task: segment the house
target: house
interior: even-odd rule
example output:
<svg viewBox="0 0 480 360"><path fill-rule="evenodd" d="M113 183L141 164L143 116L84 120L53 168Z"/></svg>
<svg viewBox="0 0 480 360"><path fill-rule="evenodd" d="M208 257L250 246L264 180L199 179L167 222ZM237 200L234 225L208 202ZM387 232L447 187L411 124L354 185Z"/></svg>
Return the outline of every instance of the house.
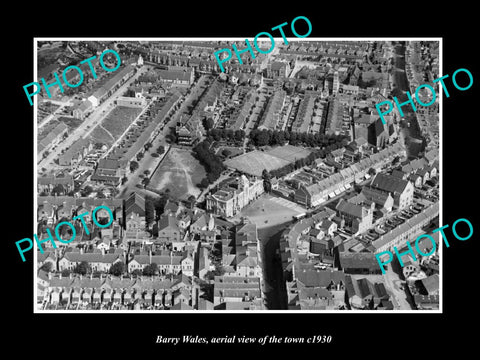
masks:
<svg viewBox="0 0 480 360"><path fill-rule="evenodd" d="M182 274L184 274L188 276L193 276L194 270L194 260L191 254L188 254L181 262L181 266Z"/></svg>
<svg viewBox="0 0 480 360"><path fill-rule="evenodd" d="M316 270L303 268L300 265L296 271L296 278L291 281L287 281L288 305L289 309L316 310L336 310L345 308L345 275L343 271L331 270Z"/></svg>
<svg viewBox="0 0 480 360"><path fill-rule="evenodd" d="M213 194L208 194L206 198L207 211L211 211L213 213L227 218L235 215L251 201L255 199L264 192L263 181L254 177L248 178L244 175L233 179L230 179L222 183L219 190Z"/></svg>
<svg viewBox="0 0 480 360"><path fill-rule="evenodd" d="M438 273L433 275L429 276L420 280L419 281L421 290L421 294L424 294L430 296L435 295L439 295L439 277Z"/></svg>
<svg viewBox="0 0 480 360"><path fill-rule="evenodd" d="M168 199L164 207L164 214L172 213L172 214L176 216L180 214L181 209L177 202Z"/></svg>
<svg viewBox="0 0 480 360"><path fill-rule="evenodd" d="M87 99L87 100L84 101L74 109L72 113L75 118L82 120L84 120L88 113L89 114L92 110L93 112L93 106L92 102Z"/></svg>
<svg viewBox="0 0 480 360"><path fill-rule="evenodd" d="M130 215L134 213L144 218L145 216L145 197L139 193L135 192L134 192L125 200L124 205L125 216L127 219Z"/></svg>
<svg viewBox="0 0 480 360"><path fill-rule="evenodd" d="M251 302L262 297L262 294L260 286L260 279L254 277L250 278L231 276L215 276L214 281L214 304L215 308L219 308L227 303L233 302L238 303L248 303L248 307Z"/></svg>
<svg viewBox="0 0 480 360"><path fill-rule="evenodd" d="M339 252L339 260L341 269L347 274L381 274L381 271L374 253L367 253L359 252L361 253L349 252Z"/></svg>
<svg viewBox="0 0 480 360"><path fill-rule="evenodd" d="M86 156L93 148L93 143L87 139L80 139L73 143L64 153L59 156L59 165L64 166L75 166L83 160Z"/></svg>
<svg viewBox="0 0 480 360"><path fill-rule="evenodd" d="M146 224L145 217L140 216L137 212L131 212L127 217L125 221L125 231L124 235L126 239L143 239L151 237L146 230Z"/></svg>
<svg viewBox="0 0 480 360"><path fill-rule="evenodd" d="M66 252L63 257L59 260L58 265L60 271L67 270L65 269L72 270L79 264L84 261L88 263L92 271L107 272L109 271L112 265L118 262L124 261L122 255L118 254L92 253Z"/></svg>
<svg viewBox="0 0 480 360"><path fill-rule="evenodd" d="M72 175L67 175L59 177L54 175L55 176L45 176L39 177L37 181L38 189L39 193L45 192L49 194L54 190L56 195L65 195L74 189L74 181Z"/></svg>
<svg viewBox="0 0 480 360"><path fill-rule="evenodd" d="M150 255L135 255L133 259L128 263L128 271L132 272L137 269L142 270L148 265L156 263L160 274L173 274L175 275L181 272L182 268L182 264L181 263L184 256L180 255L175 255L171 252L167 255L153 255L150 251Z"/></svg>
<svg viewBox="0 0 480 360"><path fill-rule="evenodd" d="M57 145L64 137L68 135L69 128L65 123L61 122L47 134L43 138L39 139L37 150L39 154Z"/></svg>
<svg viewBox="0 0 480 360"><path fill-rule="evenodd" d="M189 229L191 233L198 233L201 231L213 231L215 227L215 222L214 217L210 214L202 213L196 220L192 221L192 222Z"/></svg>
<svg viewBox="0 0 480 360"><path fill-rule="evenodd" d="M161 241L170 242L174 242L174 241L178 242L181 238L181 230L178 226L176 217L172 212L167 214L162 214L158 222L158 239Z"/></svg>
<svg viewBox="0 0 480 360"><path fill-rule="evenodd" d="M343 199L340 199L336 207L338 217L344 221L344 227L349 230L353 234L357 234L362 233L368 230L372 226L373 220L373 215L374 207L373 203L370 207L366 207L361 205L357 205Z"/></svg>
<svg viewBox="0 0 480 360"><path fill-rule="evenodd" d="M397 208L402 209L406 208L412 204L413 200L414 187L412 182L406 180L400 179L394 176L381 173L375 175L370 185L370 188L380 190L384 192L391 193L394 200L394 204Z"/></svg>
<svg viewBox="0 0 480 360"><path fill-rule="evenodd" d="M37 268L41 267L45 264L50 263L51 269L51 271L56 271L57 269L57 258L56 253L55 253L51 251L45 251L42 253L39 251L37 251Z"/></svg>
<svg viewBox="0 0 480 360"><path fill-rule="evenodd" d="M380 209L384 209L387 211L392 211L394 203L394 199L391 193L380 189L369 186L363 186L360 194L364 197L366 201L373 202Z"/></svg>
<svg viewBox="0 0 480 360"><path fill-rule="evenodd" d="M115 186L119 186L122 177L126 174L126 170L124 164L120 161L115 159L107 158L105 159L100 159L94 173L91 178L92 181L96 181L98 183Z"/></svg>
<svg viewBox="0 0 480 360"><path fill-rule="evenodd" d="M210 271L210 267L211 263L209 256L209 252L207 248L200 246L200 247L197 253L198 262L194 263L197 264L194 269L194 275L201 279L204 279L207 272Z"/></svg>
<svg viewBox="0 0 480 360"><path fill-rule="evenodd" d="M354 309L374 309L384 300L389 300L389 296L383 283L378 282L374 283L370 282L367 278L355 279L348 275L345 276L346 284L346 290L350 306Z"/></svg>

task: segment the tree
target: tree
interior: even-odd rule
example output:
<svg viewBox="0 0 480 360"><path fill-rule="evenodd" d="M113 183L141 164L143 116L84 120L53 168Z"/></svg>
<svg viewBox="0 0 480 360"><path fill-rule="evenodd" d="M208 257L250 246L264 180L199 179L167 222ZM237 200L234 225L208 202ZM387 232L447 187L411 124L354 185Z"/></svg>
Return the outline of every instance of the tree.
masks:
<svg viewBox="0 0 480 360"><path fill-rule="evenodd" d="M213 129L214 125L214 120L211 118L207 118L204 122L205 129L208 131L208 130Z"/></svg>
<svg viewBox="0 0 480 360"><path fill-rule="evenodd" d="M154 201L150 196L146 196L145 199L145 220L147 224L147 226L154 220L155 214L155 208Z"/></svg>
<svg viewBox="0 0 480 360"><path fill-rule="evenodd" d="M136 277L140 276L144 275L143 274L142 270L138 269L135 269L132 273L132 275Z"/></svg>
<svg viewBox="0 0 480 360"><path fill-rule="evenodd" d="M98 198L102 199L106 197L104 193L102 192L104 191L99 190L101 191L97 191L96 196Z"/></svg>
<svg viewBox="0 0 480 360"><path fill-rule="evenodd" d="M144 144L144 147L147 152L148 150L149 149L153 146L151 142L146 142L148 143Z"/></svg>
<svg viewBox="0 0 480 360"><path fill-rule="evenodd" d="M57 184L52 190L51 194L54 195L60 195L64 193L65 191L64 186L61 184Z"/></svg>
<svg viewBox="0 0 480 360"><path fill-rule="evenodd" d="M93 192L93 188L91 186L87 185L83 190L81 193L82 197L85 197L89 195Z"/></svg>
<svg viewBox="0 0 480 360"><path fill-rule="evenodd" d="M158 267L156 263L154 263L147 265L143 270L143 275L146 276L155 276L158 271Z"/></svg>
<svg viewBox="0 0 480 360"><path fill-rule="evenodd" d="M124 262L120 261L119 261L115 263L110 267L110 274L114 275L115 276L119 276L123 274L125 270L125 266Z"/></svg>
<svg viewBox="0 0 480 360"><path fill-rule="evenodd" d="M81 275L85 275L91 271L89 263L85 261L82 261L80 264L76 265L73 271L73 272Z"/></svg>
<svg viewBox="0 0 480 360"><path fill-rule="evenodd" d="M231 155L231 151L228 149L223 149L222 152L222 154L225 158Z"/></svg>
<svg viewBox="0 0 480 360"><path fill-rule="evenodd" d="M130 170L132 173L138 169L139 168L139 164L135 161L131 161L130 164Z"/></svg>
<svg viewBox="0 0 480 360"><path fill-rule="evenodd" d="M158 153L160 155L164 153L165 151L165 149L163 145L161 145L157 148L156 153Z"/></svg>
<svg viewBox="0 0 480 360"><path fill-rule="evenodd" d="M66 277L70 276L71 272L71 270L67 269L63 269L61 273L62 277Z"/></svg>
<svg viewBox="0 0 480 360"><path fill-rule="evenodd" d="M207 178L203 178L199 184L198 185L200 188L205 189L209 186L209 182Z"/></svg>
<svg viewBox="0 0 480 360"><path fill-rule="evenodd" d="M123 178L121 180L121 184L124 185L128 180L129 179L125 176L123 176Z"/></svg>
<svg viewBox="0 0 480 360"><path fill-rule="evenodd" d="M144 173L147 177L150 173L150 169L149 171L148 169L144 171Z"/></svg>
<svg viewBox="0 0 480 360"><path fill-rule="evenodd" d="M149 184L150 182L150 179L146 177L142 180L142 183L145 189Z"/></svg>

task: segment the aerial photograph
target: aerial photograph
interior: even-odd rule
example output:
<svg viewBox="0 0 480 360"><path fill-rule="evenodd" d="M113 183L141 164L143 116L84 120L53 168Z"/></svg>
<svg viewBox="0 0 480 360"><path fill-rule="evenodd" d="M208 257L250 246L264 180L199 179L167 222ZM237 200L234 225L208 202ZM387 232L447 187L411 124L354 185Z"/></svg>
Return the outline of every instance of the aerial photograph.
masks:
<svg viewBox="0 0 480 360"><path fill-rule="evenodd" d="M441 308L440 233L430 233L440 225L440 96L433 97L427 86L416 92L417 87L427 83L439 93L441 39L291 38L286 45L280 37L272 47L268 38L261 41L247 50L245 40L225 38L84 38L35 38L36 82L43 87L27 100L33 102L36 120L35 199L36 230L34 300L35 312L160 312L164 311L291 312L435 312ZM395 104L381 116L376 104Z"/></svg>

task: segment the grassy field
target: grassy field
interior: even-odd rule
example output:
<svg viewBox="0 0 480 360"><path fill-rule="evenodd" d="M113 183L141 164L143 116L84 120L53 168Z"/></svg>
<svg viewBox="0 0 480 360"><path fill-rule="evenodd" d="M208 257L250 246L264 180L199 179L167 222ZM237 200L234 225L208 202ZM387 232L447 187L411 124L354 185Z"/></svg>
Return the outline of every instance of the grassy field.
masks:
<svg viewBox="0 0 480 360"><path fill-rule="evenodd" d="M118 106L114 108L90 134L90 138L94 141L103 143L110 145L117 140L120 136L138 115L142 110L139 108L134 108Z"/></svg>
<svg viewBox="0 0 480 360"><path fill-rule="evenodd" d="M191 195L197 196L200 192L196 185L206 175L204 167L192 156L189 150L175 148L171 148L171 150L153 175L149 185L159 191L166 191L168 188L172 197L179 199L186 199Z"/></svg>

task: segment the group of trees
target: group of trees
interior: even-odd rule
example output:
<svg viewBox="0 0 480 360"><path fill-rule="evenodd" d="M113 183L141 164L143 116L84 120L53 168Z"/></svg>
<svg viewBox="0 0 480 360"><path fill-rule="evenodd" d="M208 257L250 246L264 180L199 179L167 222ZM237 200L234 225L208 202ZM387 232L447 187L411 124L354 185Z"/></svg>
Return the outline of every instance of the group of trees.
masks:
<svg viewBox="0 0 480 360"><path fill-rule="evenodd" d="M270 178L274 177L279 178L284 176L292 172L305 166L311 165L316 159L321 158L325 158L327 154L334 150L335 144L327 146L325 149L318 149L311 152L306 158L297 159L294 163L290 163L278 169L272 170L267 173L265 169L262 175L264 182L265 187L265 179L267 178L268 183L270 182ZM271 189L271 184L270 186L267 184L264 190Z"/></svg>
<svg viewBox="0 0 480 360"><path fill-rule="evenodd" d="M207 136L207 141L211 142L214 141L226 140L229 141L235 141L240 142L244 140L245 136L245 131L243 130L221 129L216 128L208 131Z"/></svg>
<svg viewBox="0 0 480 360"><path fill-rule="evenodd" d="M284 145L287 141L292 145L303 145L309 147L317 147L324 148L330 145L336 144L338 146L345 145L349 142L348 135L323 134L301 133L278 130L260 130L256 129L251 131L249 136L252 144L256 146L275 145Z"/></svg>
<svg viewBox="0 0 480 360"><path fill-rule="evenodd" d="M210 148L211 142L204 140L196 145L193 149L194 156L200 161L205 168L207 173L207 180L209 184L214 183L220 176L225 167L220 157L215 154ZM202 181L201 186L205 185L206 181Z"/></svg>

